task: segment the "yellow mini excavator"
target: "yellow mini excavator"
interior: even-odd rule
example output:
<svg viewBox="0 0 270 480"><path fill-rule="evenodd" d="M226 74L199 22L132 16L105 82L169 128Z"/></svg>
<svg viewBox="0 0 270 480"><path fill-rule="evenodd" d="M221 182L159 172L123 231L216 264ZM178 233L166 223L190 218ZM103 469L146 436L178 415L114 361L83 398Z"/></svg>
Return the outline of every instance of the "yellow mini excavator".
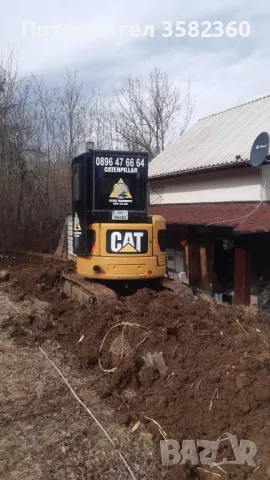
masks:
<svg viewBox="0 0 270 480"><path fill-rule="evenodd" d="M148 154L140 152L90 150L72 160L72 203L74 252L77 256L77 274L64 274L64 290L67 295L77 299L82 303L88 304L96 301L101 302L105 298L117 296L115 291L120 284L131 285L138 281L141 286L147 281L163 277L166 270L166 260L165 241L166 229L165 220L160 216L147 217Z"/></svg>

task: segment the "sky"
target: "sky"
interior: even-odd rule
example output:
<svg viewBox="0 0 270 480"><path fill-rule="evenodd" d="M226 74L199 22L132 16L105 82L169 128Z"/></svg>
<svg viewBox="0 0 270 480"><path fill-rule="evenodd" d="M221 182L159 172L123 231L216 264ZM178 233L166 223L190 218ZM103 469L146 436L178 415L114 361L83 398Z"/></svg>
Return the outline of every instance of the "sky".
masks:
<svg viewBox="0 0 270 480"><path fill-rule="evenodd" d="M270 15L269 0L192 0L188 2L183 0L101 0L97 1L85 0L48 0L41 2L37 0L10 0L2 4L0 23L0 47L2 56L6 56L10 48L15 48L20 58L20 69L25 72L33 72L43 77L52 84L61 83L65 69L77 69L86 91L93 85L101 91L110 92L114 85L118 85L123 77L130 74L144 77L154 67L162 68L172 80L183 86L183 93L190 80L193 98L197 98L193 120L270 93ZM198 37L192 37L187 33L182 37L175 37L175 26L177 21L185 22L186 27L190 21L198 22ZM132 37L127 28L119 29L120 25L137 25L144 31L144 25L154 25L154 36ZM214 22L218 21L223 23L224 34L220 37L203 37L202 33L207 25L200 22L209 21L209 31L211 36L215 31ZM250 26L250 35L242 37L239 32L241 22L248 22ZM236 36L232 38L227 35L231 30L226 30L227 24L236 21ZM172 22L172 36L164 37L164 21ZM115 36L106 36L109 27L114 29ZM90 32L90 25L95 28L96 34ZM244 25L243 29L244 35L249 33ZM121 29L125 33L121 39Z"/></svg>

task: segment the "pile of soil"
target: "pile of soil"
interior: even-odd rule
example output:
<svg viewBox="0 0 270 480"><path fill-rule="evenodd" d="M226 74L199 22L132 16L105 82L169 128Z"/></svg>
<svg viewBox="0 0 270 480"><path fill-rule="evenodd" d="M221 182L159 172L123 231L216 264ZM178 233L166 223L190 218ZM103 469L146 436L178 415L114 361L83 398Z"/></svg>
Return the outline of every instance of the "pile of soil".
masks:
<svg viewBox="0 0 270 480"><path fill-rule="evenodd" d="M1 416L0 421L0 478L6 480L92 480L97 479L120 480L130 480L130 473L119 457L118 453L86 411L81 407L52 366L36 346L28 345L19 346L12 338L8 338L8 330L0 329L0 376L1 380L0 397ZM115 418L114 409L110 407L95 394L95 374L77 367L78 359L54 342L49 340L42 346L46 353L59 367L77 393L91 411L100 421L110 436L117 439L117 446L138 477L142 479L147 471L147 480L159 479L162 468L159 459L149 465L149 458L154 458L154 443L145 436L135 436L124 426L119 424ZM12 302L8 294L2 291L0 284L0 325L12 316L16 323L18 333L18 325L25 326L27 317L32 314L45 316L50 305L33 297L19 302Z"/></svg>
<svg viewBox="0 0 270 480"><path fill-rule="evenodd" d="M81 367L94 369L97 374L96 391L114 405L118 420L130 428L139 420L139 427L134 434L143 429L150 434L157 445L157 455L160 455L157 444L162 437L156 421L166 433L167 437L181 442L187 439L206 439L215 441L226 431L240 439L248 439L256 443L259 452L255 458L257 467L229 465L215 470L215 477L208 467L190 468L180 465L169 468L165 475L167 479L202 478L235 478L240 479L257 478L270 478L270 442L269 438L270 392L270 333L269 320L255 309L218 304L207 297L196 297L184 288L176 293L165 290L158 292L147 289L138 290L134 295L120 298L115 304L105 305L88 309L65 297L58 288L57 280L63 269L69 267L51 260L44 260L42 265L34 260L30 266L21 262L19 270L6 262L18 292L29 295L29 285L39 299L48 301L52 306L46 318L32 315L27 326L18 327L18 340L41 344L50 337L78 357ZM224 449L218 453L217 463L224 458Z"/></svg>

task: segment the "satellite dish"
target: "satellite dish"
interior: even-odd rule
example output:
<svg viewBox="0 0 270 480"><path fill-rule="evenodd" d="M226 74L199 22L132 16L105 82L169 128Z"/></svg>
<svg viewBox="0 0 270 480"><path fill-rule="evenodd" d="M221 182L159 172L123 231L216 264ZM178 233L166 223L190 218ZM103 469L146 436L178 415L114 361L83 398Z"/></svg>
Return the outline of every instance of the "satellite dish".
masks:
<svg viewBox="0 0 270 480"><path fill-rule="evenodd" d="M269 134L266 132L262 132L262 133L258 135L253 144L250 155L250 162L253 167L258 167L263 164L266 159L268 155L269 149Z"/></svg>

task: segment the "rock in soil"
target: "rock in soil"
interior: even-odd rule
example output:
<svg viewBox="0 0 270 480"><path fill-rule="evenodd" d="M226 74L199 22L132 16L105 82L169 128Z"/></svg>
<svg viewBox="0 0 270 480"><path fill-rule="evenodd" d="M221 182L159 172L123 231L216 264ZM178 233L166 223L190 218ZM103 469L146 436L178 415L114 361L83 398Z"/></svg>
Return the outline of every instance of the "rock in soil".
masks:
<svg viewBox="0 0 270 480"><path fill-rule="evenodd" d="M8 281L10 277L8 272L5 270L1 270L0 273L0 282L4 282Z"/></svg>

